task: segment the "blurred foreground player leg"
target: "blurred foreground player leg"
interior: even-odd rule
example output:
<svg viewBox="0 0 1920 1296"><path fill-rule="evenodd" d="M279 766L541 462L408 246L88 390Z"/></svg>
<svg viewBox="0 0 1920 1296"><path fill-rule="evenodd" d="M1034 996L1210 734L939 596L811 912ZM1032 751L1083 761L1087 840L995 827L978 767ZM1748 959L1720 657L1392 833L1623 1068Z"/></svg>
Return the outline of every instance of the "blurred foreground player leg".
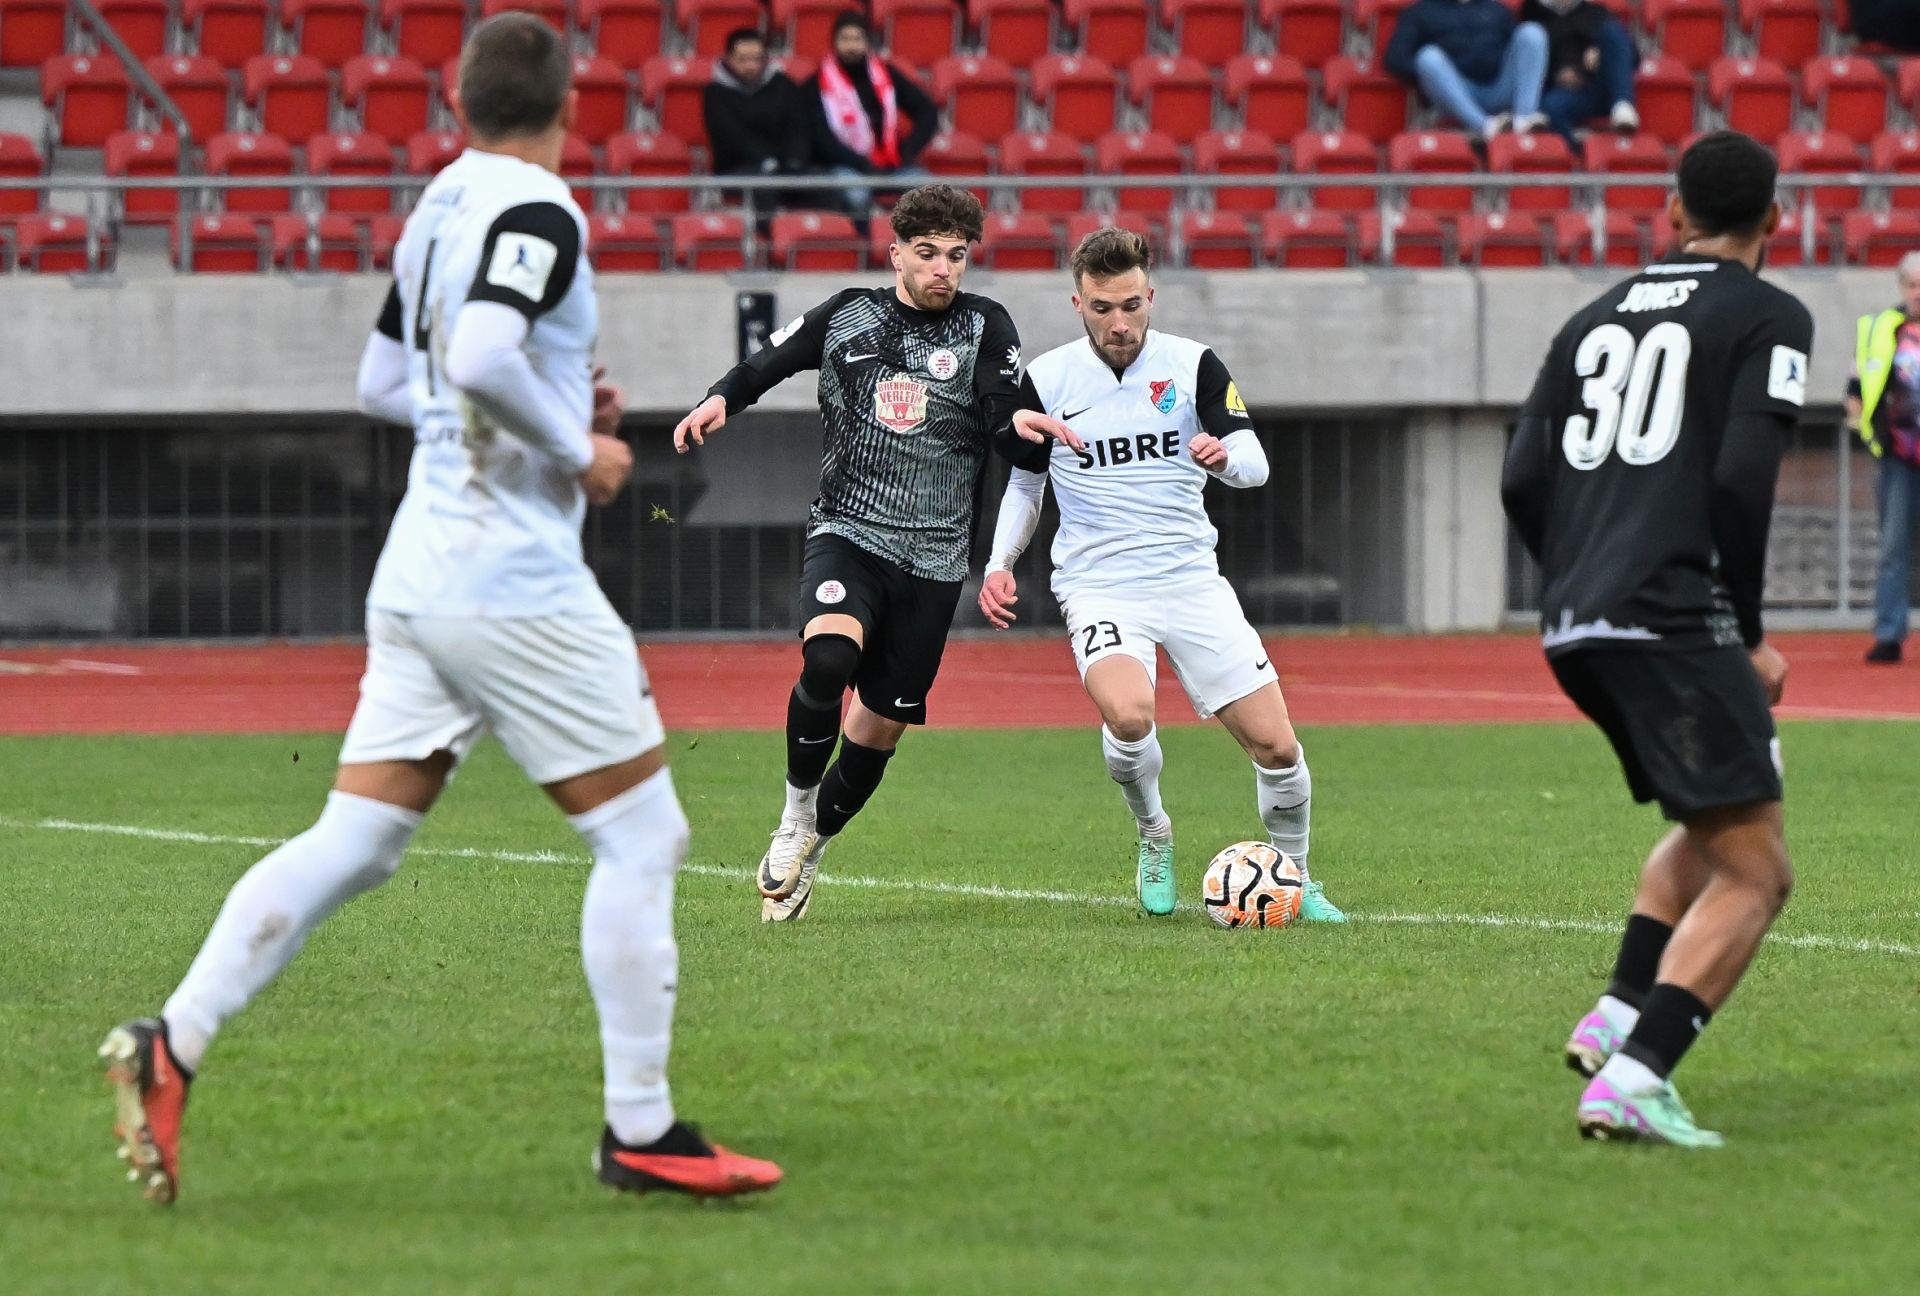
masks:
<svg viewBox="0 0 1920 1296"><path fill-rule="evenodd" d="M1698 1127L1669 1077L1742 976L1793 885L1782 823L1778 746L1770 710L1782 692L1787 664L1764 639L1761 614L1767 535L1782 446L1803 405L1813 321L1800 301L1759 279L1768 238L1779 222L1773 156L1747 136L1723 131L1707 135L1684 153L1669 216L1678 232L1677 250L1580 311L1555 339L1509 448L1502 496L1519 535L1543 567L1542 637L1550 665L1568 696L1609 736L1637 801L1655 801L1677 825L1647 858L1609 988L1566 1044L1567 1063L1591 1079L1576 1109L1582 1136L1712 1148L1722 1136Z"/></svg>
<svg viewBox="0 0 1920 1296"><path fill-rule="evenodd" d="M596 386L592 358L598 313L584 250L585 219L556 173L574 108L570 56L550 26L512 13L482 23L462 54L459 108L473 144L427 187L396 248L397 280L362 358L359 386L362 409L417 429L409 483L375 572L368 600L368 665L332 792L316 824L260 860L233 888L193 964L159 1016L117 1026L100 1048L115 1093L121 1153L149 1200L173 1202L179 1190L180 1129L189 1086L214 1035L284 970L311 933L342 904L394 876L408 842L459 760L489 728L592 848L581 926L584 965L599 1016L604 1060L604 1127L594 1158L600 1179L614 1187L722 1195L773 1187L780 1169L709 1144L674 1115L665 1076L677 979L672 913L675 876L687 852L688 828L663 759L663 733L632 638L580 557L585 505L614 499L631 473L631 451L611 434L621 415L618 388Z"/></svg>

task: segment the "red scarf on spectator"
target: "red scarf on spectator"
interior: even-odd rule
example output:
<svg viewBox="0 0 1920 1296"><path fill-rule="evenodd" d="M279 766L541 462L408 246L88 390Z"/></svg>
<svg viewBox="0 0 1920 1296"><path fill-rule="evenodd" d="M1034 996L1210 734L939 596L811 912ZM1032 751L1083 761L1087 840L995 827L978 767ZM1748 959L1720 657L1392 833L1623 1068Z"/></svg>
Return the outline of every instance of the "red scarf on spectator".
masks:
<svg viewBox="0 0 1920 1296"><path fill-rule="evenodd" d="M837 138L851 150L867 158L876 166L890 168L900 167L900 120L894 87L884 62L876 56L868 55L867 73L882 105L883 127L880 138L876 139L872 124L856 88L836 57L830 57L821 64L819 72L822 98L830 126Z"/></svg>

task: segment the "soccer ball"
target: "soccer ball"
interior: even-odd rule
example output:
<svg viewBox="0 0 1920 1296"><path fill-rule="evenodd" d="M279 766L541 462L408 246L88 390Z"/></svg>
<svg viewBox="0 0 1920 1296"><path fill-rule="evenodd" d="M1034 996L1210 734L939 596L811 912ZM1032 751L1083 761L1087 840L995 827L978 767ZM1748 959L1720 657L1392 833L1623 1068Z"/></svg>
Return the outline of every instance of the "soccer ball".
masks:
<svg viewBox="0 0 1920 1296"><path fill-rule="evenodd" d="M1265 842L1243 841L1223 849L1208 863L1203 882L1203 904L1215 924L1227 927L1283 927L1293 922L1300 910L1303 884L1298 866L1288 855Z"/></svg>

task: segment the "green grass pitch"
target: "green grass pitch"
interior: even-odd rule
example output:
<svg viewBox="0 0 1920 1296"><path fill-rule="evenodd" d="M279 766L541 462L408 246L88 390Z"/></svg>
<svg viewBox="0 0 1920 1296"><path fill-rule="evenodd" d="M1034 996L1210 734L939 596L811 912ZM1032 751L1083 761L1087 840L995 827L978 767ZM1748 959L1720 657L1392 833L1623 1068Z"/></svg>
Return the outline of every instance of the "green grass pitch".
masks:
<svg viewBox="0 0 1920 1296"><path fill-rule="evenodd" d="M1789 827L1801 883L1771 947L1680 1074L1689 1102L1730 1147L1704 1155L1581 1144L1571 1119L1578 1086L1557 1048L1610 969L1616 923L1659 819L1632 805L1598 735L1566 726L1343 729L1308 734L1317 790L1315 872L1358 921L1343 929L1220 932L1195 907L1152 921L1125 905L914 890L913 881L1128 896L1131 827L1087 731L913 734L871 809L836 848L805 924L764 929L747 878L779 802L777 734L676 735L671 748L696 835L678 912L683 972L673 1075L678 1108L725 1142L784 1163L789 1179L771 1197L734 1205L611 1196L586 1169L598 1125L598 1041L576 949L584 864L568 827L490 746L458 778L396 882L346 908L210 1053L188 1114L182 1202L169 1213L149 1206L118 1176L94 1045L118 1018L158 1009L256 845L155 840L43 826L46 819L279 838L311 822L338 739L44 739L0 741L0 1291L11 1293L1035 1293L1886 1293L1912 1290L1920 1260L1920 1068L1912 772L1920 766L1920 725L1788 725ZM1164 733L1186 900L1213 849L1257 832L1247 766L1216 729ZM1390 913L1567 920L1563 927L1386 921ZM504 862L496 851L564 853L561 862ZM833 872L903 885L835 885Z"/></svg>

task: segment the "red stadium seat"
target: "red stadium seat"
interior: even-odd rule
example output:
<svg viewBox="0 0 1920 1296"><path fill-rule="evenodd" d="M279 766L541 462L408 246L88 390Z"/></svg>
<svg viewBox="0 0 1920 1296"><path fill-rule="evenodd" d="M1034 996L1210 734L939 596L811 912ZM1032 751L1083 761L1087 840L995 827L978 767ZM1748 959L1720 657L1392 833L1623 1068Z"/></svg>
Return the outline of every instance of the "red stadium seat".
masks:
<svg viewBox="0 0 1920 1296"><path fill-rule="evenodd" d="M1347 129L1360 134L1376 145L1384 145L1396 135L1406 130L1409 93L1405 83L1363 60L1342 57L1330 60L1323 71L1323 91L1326 102L1333 106Z"/></svg>
<svg viewBox="0 0 1920 1296"><path fill-rule="evenodd" d="M364 51L367 42L369 11L367 0L278 0L281 21L294 29L297 52L316 59L329 68L339 68L351 57ZM419 56L404 46L399 52Z"/></svg>
<svg viewBox="0 0 1920 1296"><path fill-rule="evenodd" d="M1654 33L1655 45L1664 56L1674 58L1691 70L1703 69L1725 53L1727 9L1722 0L1643 0L1643 21Z"/></svg>
<svg viewBox="0 0 1920 1296"><path fill-rule="evenodd" d="M771 267L792 270L842 271L859 269L866 250L850 218L839 212L779 212L771 221L769 242Z"/></svg>
<svg viewBox="0 0 1920 1296"><path fill-rule="evenodd" d="M1201 174L1247 174L1270 175L1282 170L1281 153L1274 141L1263 132L1205 132L1194 143L1195 170ZM1215 209L1225 211L1268 211L1277 205L1277 191L1270 185L1259 187L1215 189Z"/></svg>
<svg viewBox="0 0 1920 1296"><path fill-rule="evenodd" d="M185 55L164 55L146 60L145 68L186 119L193 140L203 140L227 128L229 84L221 65L210 57ZM171 117L161 116L161 130L172 131L177 128Z"/></svg>
<svg viewBox="0 0 1920 1296"><path fill-rule="evenodd" d="M1823 237L1819 226L1803 226L1798 212L1788 209L1768 246L1769 262L1775 266L1828 265L1834 262L1834 248L1831 241ZM1672 230L1656 230L1656 235L1671 239Z"/></svg>
<svg viewBox="0 0 1920 1296"><path fill-rule="evenodd" d="M66 0L0 0L0 67L37 67L64 51L66 35Z"/></svg>
<svg viewBox="0 0 1920 1296"><path fill-rule="evenodd" d="M192 34L199 53L232 70L242 67L246 59L267 49L268 7L266 0L182 0L182 23Z"/></svg>
<svg viewBox="0 0 1920 1296"><path fill-rule="evenodd" d="M309 173L318 176L391 176L395 167L392 151L384 139L372 133L338 133L316 136L308 142L306 149ZM390 187L334 188L324 191L324 205L329 211L369 215L390 212L393 205L393 193Z"/></svg>
<svg viewBox="0 0 1920 1296"><path fill-rule="evenodd" d="M1903 59L1897 66L1896 77L1896 92L1899 103L1910 112L1920 112L1920 58Z"/></svg>
<svg viewBox="0 0 1920 1296"><path fill-rule="evenodd" d="M1697 115L1695 83L1689 71L1676 59L1668 57L1651 57L1641 63L1635 76L1636 100L1644 131L1669 144L1677 143L1693 132Z"/></svg>
<svg viewBox="0 0 1920 1296"><path fill-rule="evenodd" d="M1078 33L1078 47L1082 53L1119 65L1126 64L1148 52L1154 16L1147 0L1066 0L1064 11L1067 22Z"/></svg>
<svg viewBox="0 0 1920 1296"><path fill-rule="evenodd" d="M648 59L657 57L662 48L663 10L661 0L579 0L577 11L579 24L591 35L592 47L599 56L612 59L618 66L629 69L641 66Z"/></svg>
<svg viewBox="0 0 1920 1296"><path fill-rule="evenodd" d="M1178 175L1183 171L1180 149L1172 137L1162 132L1112 132L1099 138L1095 147L1095 171L1103 176ZM1121 202L1131 209L1144 212L1166 212L1172 208L1174 193L1172 188L1127 188L1118 190Z"/></svg>
<svg viewBox="0 0 1920 1296"><path fill-rule="evenodd" d="M1920 248L1920 211L1900 210L1891 212L1852 212L1843 217L1843 242L1848 263L1872 266L1896 266L1908 254Z"/></svg>
<svg viewBox="0 0 1920 1296"><path fill-rule="evenodd" d="M362 228L352 216L324 213L312 216L296 213L288 213L272 217L269 228L273 266L287 271L356 273L364 268L367 239Z"/></svg>
<svg viewBox="0 0 1920 1296"><path fill-rule="evenodd" d="M936 176L960 176L989 174L992 170L989 151L984 142L974 135L963 131L949 131L938 134L921 154L919 165ZM985 190L975 190L975 195L985 206L989 197Z"/></svg>
<svg viewBox="0 0 1920 1296"><path fill-rule="evenodd" d="M1354 26L1368 35L1367 45L1378 56L1383 54L1397 26L1400 14L1416 0L1357 0L1353 7Z"/></svg>
<svg viewBox="0 0 1920 1296"><path fill-rule="evenodd" d="M1570 149L1559 135L1544 130L1523 135L1508 132L1495 136L1488 146L1489 170L1496 174L1563 174L1573 172L1576 164ZM1509 211L1556 211L1565 209L1571 202L1571 191L1562 185L1537 188L1515 188L1508 192L1506 206Z"/></svg>
<svg viewBox="0 0 1920 1296"><path fill-rule="evenodd" d="M176 268L201 273L260 273L269 266L269 243L265 237L262 222L257 216L232 214L206 214L197 216L183 216L174 224L172 238L173 262Z"/></svg>
<svg viewBox="0 0 1920 1296"><path fill-rule="evenodd" d="M1589 135L1584 146L1586 170L1599 174L1642 173L1665 175L1672 171L1673 164L1666 148L1659 140L1644 134L1628 137L1597 131ZM1669 187L1664 181L1658 185L1611 188L1604 191L1604 204L1611 212L1662 213L1667 205Z"/></svg>
<svg viewBox="0 0 1920 1296"><path fill-rule="evenodd" d="M1649 249L1645 228L1628 213L1621 211L1610 211L1599 221L1586 212L1564 212L1554 218L1554 236L1556 255L1566 264L1584 266L1602 265L1621 268L1639 268L1647 262ZM1596 228L1604 246L1603 254L1595 248Z"/></svg>
<svg viewBox="0 0 1920 1296"><path fill-rule="evenodd" d="M20 216L14 224L16 265L23 270L40 273L81 273L95 268L92 228L87 217L59 212L42 212ZM106 250L104 238L101 249L103 265Z"/></svg>
<svg viewBox="0 0 1920 1296"><path fill-rule="evenodd" d="M1363 137L1351 132L1309 132L1295 136L1290 150L1296 174L1373 174L1379 171L1379 154ZM1310 192L1311 204L1323 210L1351 211L1373 206L1377 200L1375 187L1363 186L1318 187Z"/></svg>
<svg viewBox="0 0 1920 1296"><path fill-rule="evenodd" d="M1056 131L1084 144L1115 128L1117 83L1113 70L1101 60L1071 55L1048 55L1033 65L1031 76L1033 98L1044 107Z"/></svg>
<svg viewBox="0 0 1920 1296"><path fill-rule="evenodd" d="M1181 218L1179 226L1185 264L1192 268L1230 270L1251 268L1258 263L1260 242L1258 234L1247 216L1239 211L1209 211L1188 209Z"/></svg>
<svg viewBox="0 0 1920 1296"><path fill-rule="evenodd" d="M1389 171L1423 173L1464 173L1478 170L1477 159L1466 135L1451 131L1414 131L1396 136L1388 145ZM1432 211L1469 211L1473 205L1473 189L1464 187L1409 187L1406 199L1407 207Z"/></svg>
<svg viewBox="0 0 1920 1296"><path fill-rule="evenodd" d="M1870 152L1870 166L1873 171L1920 178L1920 132L1888 132L1877 135L1872 142ZM1920 208L1920 188L1889 188L1890 202L1894 208Z"/></svg>
<svg viewBox="0 0 1920 1296"><path fill-rule="evenodd" d="M658 271L668 268L671 262L671 246L661 233L657 219L650 215L600 213L589 217L588 253L591 264L600 272L635 272Z"/></svg>
<svg viewBox="0 0 1920 1296"><path fill-rule="evenodd" d="M1013 131L1018 124L1018 83L1012 68L1001 59L968 55L942 58L933 65L933 96L947 111L956 130L995 139Z"/></svg>
<svg viewBox="0 0 1920 1296"><path fill-rule="evenodd" d="M465 147L464 136L455 131L421 131L410 137L405 145L405 173L414 176L431 176L456 159Z"/></svg>
<svg viewBox="0 0 1920 1296"><path fill-rule="evenodd" d="M1046 0L968 0L967 9L970 20L979 32L983 51L1018 66L1029 65L1047 53L1053 42L1053 10Z"/></svg>
<svg viewBox="0 0 1920 1296"><path fill-rule="evenodd" d="M1174 29L1179 52L1214 66L1221 66L1230 58L1245 51L1248 16L1245 0L1162 0L1162 8L1166 21Z"/></svg>
<svg viewBox="0 0 1920 1296"><path fill-rule="evenodd" d="M363 223L368 239L373 270L386 271L391 269L393 251L404 229L404 218L396 215L373 216Z"/></svg>
<svg viewBox="0 0 1920 1296"><path fill-rule="evenodd" d="M1782 172L1799 172L1819 174L1844 174L1861 171L1863 161L1859 148L1851 139L1836 133L1795 133L1782 136L1777 146L1779 167ZM1822 217L1834 217L1859 206L1861 194L1857 186L1814 186L1793 197L1809 197Z"/></svg>
<svg viewBox="0 0 1920 1296"><path fill-rule="evenodd" d="M611 175L655 177L687 176L693 171L691 154L686 144L674 136L654 133L629 133L616 136L608 143L606 151L607 173ZM691 204L691 191L687 188L629 190L626 195L626 210L631 213L668 214L687 211Z"/></svg>
<svg viewBox="0 0 1920 1296"><path fill-rule="evenodd" d="M988 268L1007 270L1030 269L1053 269L1059 264L1061 253L1060 239L1052 222L1045 216L1031 212L990 214L986 219L981 244L981 263Z"/></svg>
<svg viewBox="0 0 1920 1296"><path fill-rule="evenodd" d="M711 62L684 58L659 56L648 59L642 67L641 86L643 100L655 114L661 130L697 146L705 146L707 139L704 111L704 89L711 77Z"/></svg>
<svg viewBox="0 0 1920 1296"><path fill-rule="evenodd" d="M564 33L570 24L570 0L482 0L480 11L481 19L489 18L505 12L527 12L543 18L558 30Z"/></svg>
<svg viewBox="0 0 1920 1296"><path fill-rule="evenodd" d="M1799 67L1820 54L1823 19L1819 0L1739 0L1738 10L1741 24L1753 36L1756 56L1775 59L1790 67Z"/></svg>
<svg viewBox="0 0 1920 1296"><path fill-rule="evenodd" d="M468 11L465 0L380 0L379 16L391 39L397 56L413 59L424 67L439 66L458 55L464 38Z"/></svg>
<svg viewBox="0 0 1920 1296"><path fill-rule="evenodd" d="M62 55L49 59L41 70L42 101L52 108L58 127L58 143L76 147L102 147L109 136L128 127L129 85L125 68L116 60L87 55Z"/></svg>
<svg viewBox="0 0 1920 1296"><path fill-rule="evenodd" d="M134 56L143 61L160 56L165 51L169 8L167 0L96 0L96 7L107 23L128 47Z"/></svg>
<svg viewBox="0 0 1920 1296"><path fill-rule="evenodd" d="M1000 149L1003 173L1018 176L1079 176L1085 173L1086 163L1079 147L1071 138L1057 133L1016 133L1003 140ZM1018 202L1023 210L1049 212L1076 212L1084 207L1084 190L1079 188L1054 188L1022 191Z"/></svg>
<svg viewBox="0 0 1920 1296"><path fill-rule="evenodd" d="M105 142L105 175L118 177L178 175L180 171L181 147L177 134L129 131L116 133ZM124 192L122 203L123 220L129 224L168 224L178 214L179 196L178 190L129 190Z"/></svg>
<svg viewBox="0 0 1920 1296"><path fill-rule="evenodd" d="M1714 61L1708 79L1710 97L1726 116L1728 125L1769 144L1791 128L1795 95L1793 81L1779 64L1771 60L1727 57Z"/></svg>
<svg viewBox="0 0 1920 1296"><path fill-rule="evenodd" d="M37 179L45 169L44 158L29 136L13 133L0 133L0 178L19 179ZM0 190L0 219L38 210L43 196L40 192L29 190Z"/></svg>
<svg viewBox="0 0 1920 1296"><path fill-rule="evenodd" d="M1282 268L1344 268L1354 263L1357 253L1355 238L1347 217L1341 213L1315 210L1270 211L1262 218L1262 246L1265 259Z"/></svg>
<svg viewBox="0 0 1920 1296"><path fill-rule="evenodd" d="M1803 101L1818 109L1824 129L1841 132L1860 139L1868 139L1885 129L1891 89L1886 76L1870 60L1844 57L1818 58L1806 66L1802 79Z"/></svg>
<svg viewBox="0 0 1920 1296"><path fill-rule="evenodd" d="M774 0L770 8L772 31L779 34L782 48L790 52L821 52L830 47L834 20L844 7L840 0Z"/></svg>
<svg viewBox="0 0 1920 1296"><path fill-rule="evenodd" d="M261 54L246 61L243 83L245 97L260 119L263 130L290 138L308 138L328 130L331 83L324 66L314 57Z"/></svg>
<svg viewBox="0 0 1920 1296"><path fill-rule="evenodd" d="M1320 67L1341 51L1345 15L1342 0L1260 0L1259 15L1261 26L1275 32L1275 53L1309 67Z"/></svg>
<svg viewBox="0 0 1920 1296"><path fill-rule="evenodd" d="M739 213L707 213L675 215L670 221L675 265L693 271L722 271L743 269L746 264L745 246L746 222Z"/></svg>
<svg viewBox="0 0 1920 1296"><path fill-rule="evenodd" d="M570 179L594 176L599 168L592 148L582 137L570 133L564 142L561 168L559 174L564 178ZM596 191L582 187L571 187L570 191L576 202L584 211L591 213L596 206Z"/></svg>
<svg viewBox="0 0 1920 1296"><path fill-rule="evenodd" d="M1066 246L1069 253L1091 234L1105 228L1120 228L1130 230L1147 239L1158 255L1164 251L1165 235L1164 218L1158 215L1123 210L1115 212L1091 213L1076 213L1067 217L1065 225Z"/></svg>
<svg viewBox="0 0 1920 1296"><path fill-rule="evenodd" d="M1261 131L1277 139L1290 139L1306 129L1310 120L1309 86L1304 69L1295 60L1261 55L1240 55L1229 61L1226 70L1226 98L1228 103L1241 113L1245 129Z"/></svg>
<svg viewBox="0 0 1920 1296"><path fill-rule="evenodd" d="M924 68L953 53L959 46L958 37L960 10L951 0L875 0L872 10L883 47L896 62L906 66ZM817 48L823 52L828 45L824 40Z"/></svg>
<svg viewBox="0 0 1920 1296"><path fill-rule="evenodd" d="M1548 232L1538 216L1529 211L1465 215L1458 222L1459 252L1461 263L1487 267L1539 267L1550 263L1550 244Z"/></svg>
<svg viewBox="0 0 1920 1296"><path fill-rule="evenodd" d="M675 0L673 10L684 26L686 37L696 57L712 59L724 50L726 36L733 30L743 27L759 29L764 27L763 10L757 0Z"/></svg>
<svg viewBox="0 0 1920 1296"><path fill-rule="evenodd" d="M275 134L232 132L214 136L205 146L206 169L209 174L221 176L287 176L294 170L292 149L285 139ZM231 213L269 213L289 210L290 190L283 188L230 189L225 195L225 209Z"/></svg>
<svg viewBox="0 0 1920 1296"><path fill-rule="evenodd" d="M395 145L428 128L430 87L426 72L416 60L401 56L359 55L348 61L342 75L342 99L345 105L360 112L363 129Z"/></svg>
<svg viewBox="0 0 1920 1296"><path fill-rule="evenodd" d="M1212 77L1205 65L1192 57L1146 55L1135 60L1128 69L1127 80L1133 102L1146 114L1147 129L1166 132L1179 142L1188 142L1211 127L1215 91Z"/></svg>
<svg viewBox="0 0 1920 1296"><path fill-rule="evenodd" d="M1372 264L1435 269L1446 264L1447 250L1446 231L1439 218L1431 212L1416 210L1390 212L1384 219L1379 211L1370 210L1360 214L1357 221L1358 244L1362 260Z"/></svg>
<svg viewBox="0 0 1920 1296"><path fill-rule="evenodd" d="M611 59L581 55L574 58L574 86L579 96L574 129L592 143L601 144L626 130L628 123L628 88L625 75Z"/></svg>

